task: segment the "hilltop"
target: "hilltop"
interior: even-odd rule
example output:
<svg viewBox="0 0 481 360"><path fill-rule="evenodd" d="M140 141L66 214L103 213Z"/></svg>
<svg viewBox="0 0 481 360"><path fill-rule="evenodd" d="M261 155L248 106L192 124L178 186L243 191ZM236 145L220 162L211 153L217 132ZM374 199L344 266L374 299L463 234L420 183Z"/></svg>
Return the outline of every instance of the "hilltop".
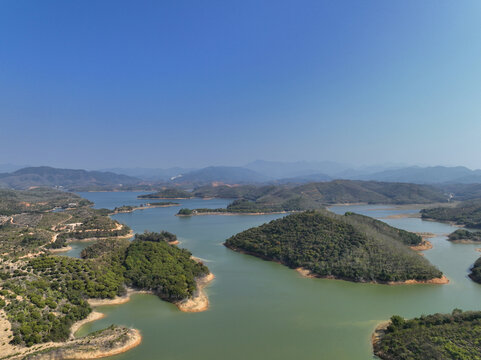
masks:
<svg viewBox="0 0 481 360"><path fill-rule="evenodd" d="M231 249L281 263L292 268L308 270L310 274L317 277L334 278L360 282L377 282L382 283L415 281L422 282L437 281L442 282L442 273L425 259L407 246L420 244L422 239L417 235L391 227L379 221L360 215L349 213L343 216L324 211L308 211L302 213L294 214L239 233L226 240L225 245Z"/></svg>

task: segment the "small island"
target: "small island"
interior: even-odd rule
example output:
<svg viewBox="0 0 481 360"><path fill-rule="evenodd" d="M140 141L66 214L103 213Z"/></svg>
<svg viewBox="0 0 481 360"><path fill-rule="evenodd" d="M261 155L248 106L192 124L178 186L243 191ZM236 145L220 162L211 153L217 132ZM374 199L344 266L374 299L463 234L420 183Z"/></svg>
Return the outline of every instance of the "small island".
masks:
<svg viewBox="0 0 481 360"><path fill-rule="evenodd" d="M479 340L481 333L481 312L473 311L463 312L457 308L450 314L438 314L423 316L410 320L406 320L399 316L393 316L388 323L379 324L372 337L374 354L381 359L387 360L410 359L414 360L437 359L478 359L481 352L481 344Z"/></svg>
<svg viewBox="0 0 481 360"><path fill-rule="evenodd" d="M409 247L423 244L423 240L419 235L395 228L375 219L352 213L347 213L343 216L324 211L307 211L294 214L242 232L226 240L225 245L230 249L280 263L295 269L306 275L314 277L339 279L357 282L370 282L386 284L430 283L441 284L449 282L439 270Z"/></svg>
<svg viewBox="0 0 481 360"><path fill-rule="evenodd" d="M464 229L459 229L448 235L448 240L452 242L465 243L481 243L481 231L471 231Z"/></svg>

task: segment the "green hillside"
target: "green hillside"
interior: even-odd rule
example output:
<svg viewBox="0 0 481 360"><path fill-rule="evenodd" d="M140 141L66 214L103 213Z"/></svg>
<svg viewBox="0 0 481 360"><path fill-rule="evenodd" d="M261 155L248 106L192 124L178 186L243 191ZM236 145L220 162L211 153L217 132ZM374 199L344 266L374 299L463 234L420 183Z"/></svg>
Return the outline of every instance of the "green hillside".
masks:
<svg viewBox="0 0 481 360"><path fill-rule="evenodd" d="M442 273L406 245L420 242L420 238L413 234L401 231L366 217L354 214L338 215L324 211L307 211L302 213L294 214L242 232L228 239L224 244L229 248L266 259L279 262L292 268L300 267L310 270L312 274L321 277L331 277L359 282L378 282L382 283L415 280L423 281L441 277Z"/></svg>
<svg viewBox="0 0 481 360"><path fill-rule="evenodd" d="M396 360L403 359L410 360L443 359L475 360L480 358L481 350L481 312L464 312L455 309L451 314L435 314L409 320L405 320L398 316L393 316L387 329L376 333L374 343L374 354L384 360Z"/></svg>
<svg viewBox="0 0 481 360"><path fill-rule="evenodd" d="M421 212L422 218L426 219L430 219L443 222L452 222L458 225L462 225L471 228L481 228L481 198L476 200L470 200L462 202L453 207L439 207L427 209L423 209Z"/></svg>

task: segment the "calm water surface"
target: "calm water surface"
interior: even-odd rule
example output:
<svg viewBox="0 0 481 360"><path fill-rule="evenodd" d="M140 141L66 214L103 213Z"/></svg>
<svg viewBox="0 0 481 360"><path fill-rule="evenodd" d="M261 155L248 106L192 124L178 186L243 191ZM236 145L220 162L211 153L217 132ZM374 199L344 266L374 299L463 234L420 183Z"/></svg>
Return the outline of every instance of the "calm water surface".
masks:
<svg viewBox="0 0 481 360"><path fill-rule="evenodd" d="M142 332L143 342L139 347L110 359L214 360L319 359L373 359L370 336L377 323L386 320L393 314L410 317L437 312L450 312L454 307L469 310L481 310L481 287L467 278L468 269L477 258L476 245L454 244L446 241L446 234L455 230L453 226L412 218L382 219L391 225L408 230L434 233L438 236L430 240L435 247L424 255L443 271L452 282L447 285L411 285L393 286L349 283L345 281L303 278L287 267L234 252L222 246L222 242L231 235L246 229L278 218L283 215L241 216L200 216L188 218L174 216L180 207L143 209L132 213L114 215L115 219L130 226L137 232L166 230L177 234L182 246L188 248L194 255L203 259L217 277L207 289L211 305L209 311L194 314L180 312L175 306L152 295L134 295L128 304L96 308L108 316L81 328L80 335L115 324L137 328ZM80 195L95 202L95 207L110 207L139 204L147 201L135 199L141 193L81 193ZM412 211L394 210L389 206L347 206L330 208L337 213L352 211L378 218ZM203 200L179 200L183 207L223 207L231 201L222 199ZM68 255L77 256L84 244L76 243Z"/></svg>

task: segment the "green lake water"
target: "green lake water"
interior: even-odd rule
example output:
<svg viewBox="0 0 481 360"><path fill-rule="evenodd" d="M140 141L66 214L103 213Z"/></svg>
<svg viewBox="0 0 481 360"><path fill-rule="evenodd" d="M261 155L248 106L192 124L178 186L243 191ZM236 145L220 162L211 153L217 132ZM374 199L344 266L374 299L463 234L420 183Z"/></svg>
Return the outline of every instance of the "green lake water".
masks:
<svg viewBox="0 0 481 360"><path fill-rule="evenodd" d="M200 313L182 313L175 306L152 295L134 295L131 301L122 305L100 307L96 310L105 313L106 317L81 328L78 335L101 329L113 324L125 325L139 329L143 336L143 343L137 348L109 359L215 360L320 359L373 359L370 337L377 324L395 314L410 318L416 316L438 312L451 312L454 307L469 310L481 310L481 286L471 281L467 276L469 268L480 254L474 250L480 245L453 244L447 241L445 235L457 229L449 225L412 218L383 219L391 225L408 230L434 233L438 236L430 240L435 248L424 252L426 257L444 272L451 281L449 285L406 285L394 286L353 283L345 281L303 278L295 271L281 265L231 251L222 245L223 240L236 233L280 217L283 215L240 216L196 216L188 218L174 216L180 207L142 209L133 213L117 214L113 218L132 227L137 232L166 230L176 234L181 242L180 246L189 249L194 255L203 259L216 278L206 290L210 300L210 310ZM95 206L111 208L123 205L134 205L147 202L135 198L141 193L129 192L112 193L80 193L80 195L95 202ZM407 211L379 205L332 207L332 211L339 213L352 211L378 218ZM222 199L204 200L180 200L182 207L223 207L231 201ZM85 243L73 243L73 250L65 255L77 256Z"/></svg>

